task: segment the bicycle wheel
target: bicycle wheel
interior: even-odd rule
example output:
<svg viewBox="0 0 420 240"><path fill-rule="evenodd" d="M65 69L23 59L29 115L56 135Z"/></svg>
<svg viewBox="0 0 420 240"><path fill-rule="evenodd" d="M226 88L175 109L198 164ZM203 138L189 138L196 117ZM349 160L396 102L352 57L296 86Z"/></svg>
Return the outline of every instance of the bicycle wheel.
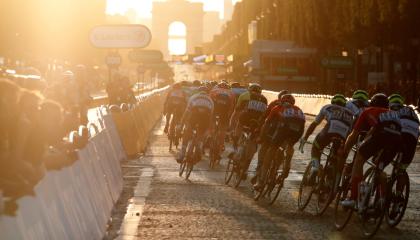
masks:
<svg viewBox="0 0 420 240"><path fill-rule="evenodd" d="M271 146L266 152L264 158L263 164L261 167L260 174L264 174L259 185L260 185L258 189L254 189L254 200L257 201L269 191L270 191L270 186L272 190L272 186L268 183L275 181L270 178L276 178L272 176L274 171L273 169L274 167L273 165L275 161L275 149Z"/></svg>
<svg viewBox="0 0 420 240"><path fill-rule="evenodd" d="M229 184L229 183L232 178L234 171L235 166L234 163L233 159L229 159L227 165L225 173L225 184Z"/></svg>
<svg viewBox="0 0 420 240"><path fill-rule="evenodd" d="M388 199L385 215L386 222L389 227L394 227L398 225L401 221L404 215L407 205L409 197L410 189L410 181L407 173L405 171L402 175L393 178L390 184ZM397 180L404 182L401 185L402 189L400 193L397 193Z"/></svg>
<svg viewBox="0 0 420 240"><path fill-rule="evenodd" d="M274 174L273 173L274 181L269 184L272 186L267 193L267 196L269 201L269 205L275 204L274 203L278 197L281 190L283 186L284 180L283 169L285 158L284 154L282 151L278 156L282 159L279 159L279 164L276 164L275 168L276 170ZM279 173L278 173L279 168L283 172Z"/></svg>
<svg viewBox="0 0 420 240"><path fill-rule="evenodd" d="M302 211L304 210L310 201L313 193L314 191L315 181L314 179L310 179L311 175L311 162L309 162L306 168L300 184L298 196L298 209Z"/></svg>
<svg viewBox="0 0 420 240"><path fill-rule="evenodd" d="M209 165L210 169L214 169L216 165L218 155L217 152L217 142L215 138L214 137L211 141L211 144L209 154Z"/></svg>
<svg viewBox="0 0 420 240"><path fill-rule="evenodd" d="M179 174L180 178L182 176L184 171L186 167L186 159L184 159L180 164Z"/></svg>
<svg viewBox="0 0 420 240"><path fill-rule="evenodd" d="M375 169L371 168L370 167L364 176L365 182L370 186L371 186L368 192L367 198L364 205L366 209L361 213L362 218L361 224L364 237L370 238L374 236L379 229L384 217L386 209L386 197L384 193L382 193L381 188L386 190L386 186L381 186L379 175Z"/></svg>
<svg viewBox="0 0 420 240"><path fill-rule="evenodd" d="M328 160L324 169L320 171L319 184L318 184L316 193L317 195L316 214L317 216L321 216L327 209L334 197L334 187L336 175L335 168L332 163Z"/></svg>
<svg viewBox="0 0 420 240"><path fill-rule="evenodd" d="M193 166L192 160L188 160L186 166L187 164L186 171L186 180L188 180L193 169L194 164Z"/></svg>
<svg viewBox="0 0 420 240"><path fill-rule="evenodd" d="M187 181L192 171L193 165L194 151L194 147L192 142L191 141L188 145L187 150L187 154L185 158L186 171L185 174Z"/></svg>
<svg viewBox="0 0 420 240"><path fill-rule="evenodd" d="M343 172L341 182L341 186L340 186L336 195L335 204L334 211L335 209L334 216L334 224L336 229L340 231L346 226L351 218L353 213L353 209L348 207L343 207L340 203L344 200L351 197L351 193L350 176L345 176Z"/></svg>

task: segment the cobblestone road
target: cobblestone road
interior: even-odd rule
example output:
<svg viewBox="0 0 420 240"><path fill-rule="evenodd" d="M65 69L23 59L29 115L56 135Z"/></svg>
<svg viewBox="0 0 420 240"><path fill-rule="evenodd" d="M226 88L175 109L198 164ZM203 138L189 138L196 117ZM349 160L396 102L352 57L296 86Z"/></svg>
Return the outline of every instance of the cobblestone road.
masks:
<svg viewBox="0 0 420 240"><path fill-rule="evenodd" d="M263 239L358 239L362 235L354 216L353 221L343 232L336 232L333 227L333 208L329 209L323 217L316 217L312 215L311 209L301 212L297 210L297 191L302 172L309 158L310 146L306 146L305 154L301 154L296 151L292 166L293 173L289 177L276 203L272 207L263 202L255 202L252 198L251 186L249 181L243 183L237 190L223 184L225 162L216 170L210 172L206 158L195 167L190 177L190 182L178 176L178 165L175 161L175 153L168 153L168 141L162 130L162 124L158 125L150 141L150 145L145 155L140 159L128 161L123 164L124 177L124 191L114 211L108 234L104 239ZM420 217L420 181L420 156L419 150L409 171L412 178L412 186L408 210L404 219L397 229L390 229L383 226L375 239L420 239L419 221ZM254 157L251 168L251 176L255 167L256 162Z"/></svg>

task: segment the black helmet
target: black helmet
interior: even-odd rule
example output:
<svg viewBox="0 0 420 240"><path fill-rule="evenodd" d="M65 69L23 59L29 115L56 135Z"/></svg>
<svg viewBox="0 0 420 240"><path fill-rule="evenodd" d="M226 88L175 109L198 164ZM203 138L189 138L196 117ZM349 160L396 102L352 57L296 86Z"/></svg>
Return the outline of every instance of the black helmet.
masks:
<svg viewBox="0 0 420 240"><path fill-rule="evenodd" d="M195 80L194 79L193 84L194 87L198 87L202 85L201 81L197 80Z"/></svg>
<svg viewBox="0 0 420 240"><path fill-rule="evenodd" d="M291 94L284 94L281 98L281 103L284 104L294 105L295 103L295 99L293 95Z"/></svg>
<svg viewBox="0 0 420 240"><path fill-rule="evenodd" d="M257 83L251 83L248 88L248 89L250 92L261 93L262 91L262 87Z"/></svg>
<svg viewBox="0 0 420 240"><path fill-rule="evenodd" d="M371 107L375 107L388 108L389 106L389 102L388 98L385 94L381 93L376 93L378 94L373 95L370 101L370 105Z"/></svg>
<svg viewBox="0 0 420 240"><path fill-rule="evenodd" d="M282 97L284 95L289 93L288 90L281 90L278 95L278 97L279 101Z"/></svg>

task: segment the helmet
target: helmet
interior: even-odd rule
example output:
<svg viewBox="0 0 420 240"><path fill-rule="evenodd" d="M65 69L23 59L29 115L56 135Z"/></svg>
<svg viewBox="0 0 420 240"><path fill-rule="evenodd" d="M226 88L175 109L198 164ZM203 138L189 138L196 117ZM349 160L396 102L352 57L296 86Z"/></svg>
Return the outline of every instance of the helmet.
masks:
<svg viewBox="0 0 420 240"><path fill-rule="evenodd" d="M194 87L198 87L202 85L201 81L197 80L195 80L194 79L193 84Z"/></svg>
<svg viewBox="0 0 420 240"><path fill-rule="evenodd" d="M367 92L363 90L355 90L353 94L352 99L357 100L368 101L369 97L369 96Z"/></svg>
<svg viewBox="0 0 420 240"><path fill-rule="evenodd" d="M182 87L182 83L178 82L173 84L173 89L180 89Z"/></svg>
<svg viewBox="0 0 420 240"><path fill-rule="evenodd" d="M230 89L230 86L225 82L223 81L216 86L219 88L226 89Z"/></svg>
<svg viewBox="0 0 420 240"><path fill-rule="evenodd" d="M261 93L262 91L262 90L261 86L257 83L251 83L248 88L248 89L250 92Z"/></svg>
<svg viewBox="0 0 420 240"><path fill-rule="evenodd" d="M281 90L278 95L278 99L282 99L282 96L289 93L288 90Z"/></svg>
<svg viewBox="0 0 420 240"><path fill-rule="evenodd" d="M240 83L236 82L232 82L234 83L231 83L231 88L240 88Z"/></svg>
<svg viewBox="0 0 420 240"><path fill-rule="evenodd" d="M68 70L62 73L62 75L63 79L66 80L74 80L74 73L71 71Z"/></svg>
<svg viewBox="0 0 420 240"><path fill-rule="evenodd" d="M293 95L291 94L284 94L281 98L281 100L280 100L282 104L286 103L292 105L296 104L295 103L295 99Z"/></svg>
<svg viewBox="0 0 420 240"><path fill-rule="evenodd" d="M388 108L389 107L389 103L388 99L386 95L382 93L378 93L374 95L373 95L370 101L370 105L371 107L375 107Z"/></svg>
<svg viewBox="0 0 420 240"><path fill-rule="evenodd" d="M202 92L207 93L209 92L209 88L205 86L201 86L198 88L198 92Z"/></svg>
<svg viewBox="0 0 420 240"><path fill-rule="evenodd" d="M401 95L397 94L393 94L388 97L389 105L390 108L393 109L397 110L401 108L404 104L404 99Z"/></svg>
<svg viewBox="0 0 420 240"><path fill-rule="evenodd" d="M335 94L331 100L331 104L333 104L341 106L345 106L347 102L347 99L343 96L345 95L340 94L336 94L336 96Z"/></svg>

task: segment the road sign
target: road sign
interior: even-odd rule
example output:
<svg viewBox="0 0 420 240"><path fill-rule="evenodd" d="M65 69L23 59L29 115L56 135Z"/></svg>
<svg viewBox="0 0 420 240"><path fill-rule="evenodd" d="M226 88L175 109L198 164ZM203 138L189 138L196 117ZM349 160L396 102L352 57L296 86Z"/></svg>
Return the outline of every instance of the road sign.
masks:
<svg viewBox="0 0 420 240"><path fill-rule="evenodd" d="M354 63L353 64L353 59L349 57L333 56L335 57L325 57L321 60L321 64L324 68L335 69L348 69L353 67Z"/></svg>
<svg viewBox="0 0 420 240"><path fill-rule="evenodd" d="M113 67L119 67L121 64L122 60L121 56L117 53L110 53L110 54L106 56L105 61L108 66L108 67L112 68Z"/></svg>
<svg viewBox="0 0 420 240"><path fill-rule="evenodd" d="M134 24L130 25L104 25L98 26L92 29L89 37L91 42L95 47L100 48L143 48L148 46L152 38L150 30L146 26Z"/></svg>
<svg viewBox="0 0 420 240"><path fill-rule="evenodd" d="M130 60L130 61L138 63L152 63L161 62L163 59L163 53L157 50L145 50L135 49L131 51L130 51L128 55L128 57Z"/></svg>

